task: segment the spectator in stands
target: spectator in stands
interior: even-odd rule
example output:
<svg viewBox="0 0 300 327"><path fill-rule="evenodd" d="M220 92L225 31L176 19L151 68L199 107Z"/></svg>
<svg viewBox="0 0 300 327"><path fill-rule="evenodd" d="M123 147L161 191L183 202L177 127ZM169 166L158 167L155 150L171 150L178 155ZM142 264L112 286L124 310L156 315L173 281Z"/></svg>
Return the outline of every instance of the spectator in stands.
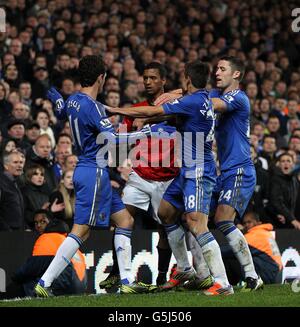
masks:
<svg viewBox="0 0 300 327"><path fill-rule="evenodd" d="M74 82L71 78L67 77L65 77L62 81L61 93L64 99L67 99L71 94L75 92L75 87Z"/></svg>
<svg viewBox="0 0 300 327"><path fill-rule="evenodd" d="M257 139L258 143L257 151L260 152L262 151L262 149L264 138L265 127L264 123L260 122L257 122L253 124L251 130L251 134L252 134L256 135L258 140Z"/></svg>
<svg viewBox="0 0 300 327"><path fill-rule="evenodd" d="M285 114L284 111L286 107L287 103L287 101L283 98L277 98L272 109L270 114L274 115L278 117L280 122L280 135L284 136L285 135L287 134L287 124L288 118Z"/></svg>
<svg viewBox="0 0 300 327"><path fill-rule="evenodd" d="M40 134L40 128L38 123L34 121L33 121L28 125L26 127L25 133L26 135L24 139L24 140L31 145L31 146L35 144L36 141Z"/></svg>
<svg viewBox="0 0 300 327"><path fill-rule="evenodd" d="M278 117L274 115L270 115L267 122L267 127L269 134L270 135L274 137L276 141L276 145L277 149L288 146L287 145L287 143L285 139L280 133L280 121Z"/></svg>
<svg viewBox="0 0 300 327"><path fill-rule="evenodd" d="M33 67L34 77L34 81L32 85L32 95L33 101L37 102L36 101L36 99L45 99L46 97L46 91L48 90L49 86L49 74L47 68L42 66L35 66Z"/></svg>
<svg viewBox="0 0 300 327"><path fill-rule="evenodd" d="M25 159L23 154L17 151L6 153L3 156L3 160L4 172L0 172L0 231L5 231L24 230L24 206L22 194L19 187L17 183L17 178L23 174L23 170L25 162Z"/></svg>
<svg viewBox="0 0 300 327"><path fill-rule="evenodd" d="M66 157L72 154L72 148L68 145L60 144L59 146L58 144L55 150L55 163L53 168L54 168L56 178L58 182L60 181L63 173L65 161Z"/></svg>
<svg viewBox="0 0 300 327"><path fill-rule="evenodd" d="M64 78L69 77L74 75L74 71L70 68L70 55L66 52L62 52L57 56L56 63L53 70L52 71L51 78L52 84L56 86L60 89L62 85L62 80L63 82Z"/></svg>
<svg viewBox="0 0 300 327"><path fill-rule="evenodd" d="M39 124L40 128L40 135L46 134L50 137L51 141L51 147L54 148L55 148L56 143L54 133L52 128L50 125L50 116L48 112L48 111L42 109L38 111L36 115L36 122Z"/></svg>
<svg viewBox="0 0 300 327"><path fill-rule="evenodd" d="M34 214L36 210L43 209L48 209L49 205L49 197L45 190L44 184L45 180L44 173L46 172L42 166L35 164L25 170L25 174L26 186L22 190L23 197L24 201L25 215L25 220L26 226L32 230L34 229Z"/></svg>
<svg viewBox="0 0 300 327"><path fill-rule="evenodd" d="M19 91L21 102L26 105L30 108L32 104L32 100L31 96L32 94L32 90L30 82L26 81L24 81L20 83L19 87Z"/></svg>
<svg viewBox="0 0 300 327"><path fill-rule="evenodd" d="M251 157L255 167L256 173L256 178L257 180L254 192L251 199L249 203L256 211L260 217L263 222L269 221L265 209L269 201L270 185L270 178L269 172L263 167L268 165L264 162L265 158L259 158L255 149L254 146L251 146Z"/></svg>
<svg viewBox="0 0 300 327"><path fill-rule="evenodd" d="M27 162L26 163L27 167L32 165L37 164L41 165L45 170L45 183L46 191L49 196L55 188L57 184L53 167L53 158L51 154L52 147L51 146L51 141L50 137L46 134L40 135L37 139L35 144L31 147L26 155Z"/></svg>
<svg viewBox="0 0 300 327"><path fill-rule="evenodd" d="M63 133L63 132L59 134L57 141L57 147L60 146L62 146L66 148L71 148L72 146L72 139L70 135L71 134L65 133Z"/></svg>
<svg viewBox="0 0 300 327"><path fill-rule="evenodd" d="M9 92L6 87L4 83L5 82L0 81L0 118L1 122L5 124L9 118L11 113L12 105L7 101L7 97Z"/></svg>
<svg viewBox="0 0 300 327"><path fill-rule="evenodd" d="M61 180L57 190L54 191L50 196L50 207L54 203L58 204L62 204L61 210L54 213L54 217L58 219L62 220L66 222L71 229L73 225L73 221L75 206L75 196L73 184L73 174L74 170L67 170L63 172Z"/></svg>
<svg viewBox="0 0 300 327"><path fill-rule="evenodd" d="M63 171L72 170L74 170L76 166L78 161L78 157L76 155L72 154L71 154L67 156L66 156L64 164Z"/></svg>
<svg viewBox="0 0 300 327"><path fill-rule="evenodd" d="M259 154L259 155L267 160L268 164L268 169L272 167L275 163L276 158L275 157L277 149L276 143L276 139L273 136L269 135L265 135L263 141L262 151Z"/></svg>
<svg viewBox="0 0 300 327"><path fill-rule="evenodd" d="M7 133L10 138L14 139L17 145L17 147L27 152L30 148L30 144L26 142L25 133L25 124L23 120L22 120L15 119L10 121L7 125Z"/></svg>
<svg viewBox="0 0 300 327"><path fill-rule="evenodd" d="M108 106L116 108L117 107L119 107L120 103L120 94L118 91L112 90L110 90L106 93L105 98L105 102ZM121 119L120 115L111 115L109 118L110 121L115 128L117 128L121 120Z"/></svg>
<svg viewBox="0 0 300 327"><path fill-rule="evenodd" d="M295 210L299 187L299 182L296 176L292 174L294 166L293 157L287 153L282 153L277 160L277 166L274 171L274 175L271 180L270 191L270 201L269 210L271 217L273 220L274 226L279 227L295 228L300 230L300 223L295 216Z"/></svg>
<svg viewBox="0 0 300 327"><path fill-rule="evenodd" d="M23 120L25 124L27 124L32 121L31 120L30 111L30 107L27 105L21 102L18 102L14 104L12 111L12 119L16 119Z"/></svg>
<svg viewBox="0 0 300 327"><path fill-rule="evenodd" d="M55 128L58 121L54 114L52 104L49 100L43 100L42 105L42 109L47 111L49 115L50 120L49 124L52 128L53 125L53 129L55 132Z"/></svg>
<svg viewBox="0 0 300 327"><path fill-rule="evenodd" d="M34 295L33 288L39 279L47 269L55 255L59 247L66 237L67 233L69 233L69 229L63 221L54 219L47 210L42 209L35 212L34 217L35 230L40 234L34 245L31 257L18 269L12 278L13 281L19 284L22 284L24 293L23 295L33 297ZM69 264L58 278L52 283L53 295L83 294L87 286L87 277L84 255L78 250Z"/></svg>

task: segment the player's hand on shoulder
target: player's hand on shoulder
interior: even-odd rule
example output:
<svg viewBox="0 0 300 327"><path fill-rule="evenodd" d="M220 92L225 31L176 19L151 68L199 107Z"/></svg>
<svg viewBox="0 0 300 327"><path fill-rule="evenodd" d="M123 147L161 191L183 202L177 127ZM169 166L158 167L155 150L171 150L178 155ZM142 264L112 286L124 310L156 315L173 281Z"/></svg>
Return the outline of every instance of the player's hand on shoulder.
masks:
<svg viewBox="0 0 300 327"><path fill-rule="evenodd" d="M157 98L154 102L155 107L156 106L159 106L163 104L168 102L172 102L172 101L181 97L183 96L182 91L181 89L177 89L170 92L164 93Z"/></svg>

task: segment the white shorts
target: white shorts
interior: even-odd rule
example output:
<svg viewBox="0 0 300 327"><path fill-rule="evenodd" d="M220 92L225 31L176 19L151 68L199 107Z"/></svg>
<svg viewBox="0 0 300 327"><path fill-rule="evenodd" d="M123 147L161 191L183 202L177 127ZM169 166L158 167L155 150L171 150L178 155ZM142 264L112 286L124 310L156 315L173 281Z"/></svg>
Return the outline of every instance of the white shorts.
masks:
<svg viewBox="0 0 300 327"><path fill-rule="evenodd" d="M153 210L153 219L161 224L160 218L159 220L158 215L158 209L162 198L165 191L172 181L173 180L158 182L160 181L153 181L144 179L138 175L134 170L129 174L129 178L123 191L122 201L126 205L131 205L146 211L149 209L150 202Z"/></svg>

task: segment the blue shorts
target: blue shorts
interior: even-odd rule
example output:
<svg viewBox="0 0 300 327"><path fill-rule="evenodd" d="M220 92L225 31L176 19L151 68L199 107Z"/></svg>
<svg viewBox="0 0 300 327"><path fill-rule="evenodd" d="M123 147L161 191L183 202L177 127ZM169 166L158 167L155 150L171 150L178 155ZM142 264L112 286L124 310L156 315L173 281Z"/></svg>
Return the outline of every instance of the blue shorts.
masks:
<svg viewBox="0 0 300 327"><path fill-rule="evenodd" d="M218 176L216 186L213 192L213 194L211 206L211 210L215 210L216 206L219 204L225 204L230 206L236 210L240 218L242 218L245 211L254 191L256 183L256 174L254 166L249 166L233 169L222 173Z"/></svg>
<svg viewBox="0 0 300 327"><path fill-rule="evenodd" d="M182 168L180 173L173 181L169 186L163 196L163 199L171 204L179 210L186 213L193 212L200 212L208 215L211 201L212 191L215 185L215 175L199 175L195 178L186 178L186 173Z"/></svg>
<svg viewBox="0 0 300 327"><path fill-rule="evenodd" d="M76 167L73 177L73 181L76 199L75 202L75 210L74 223L81 225L85 224L91 226L104 227L108 227L110 222L110 216L115 213L125 208L125 207L119 195L116 190L112 189L109 177L108 170L95 167Z"/></svg>

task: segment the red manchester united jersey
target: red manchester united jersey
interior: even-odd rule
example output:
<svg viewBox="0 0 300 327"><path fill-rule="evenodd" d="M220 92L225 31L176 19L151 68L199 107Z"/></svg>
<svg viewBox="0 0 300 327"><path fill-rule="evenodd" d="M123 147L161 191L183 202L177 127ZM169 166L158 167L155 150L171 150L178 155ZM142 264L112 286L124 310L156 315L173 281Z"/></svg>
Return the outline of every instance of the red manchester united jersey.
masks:
<svg viewBox="0 0 300 327"><path fill-rule="evenodd" d="M175 166L175 147L174 140L169 141L170 146L163 146L162 141L153 137L150 139L143 139L138 141L135 148L137 151L134 156L134 160L138 160L139 164L133 161L133 169L138 175L144 179L156 181L166 181L174 178L179 172L179 168ZM127 125L127 130L132 132L134 118L129 117L125 117L122 123ZM144 101L133 105L134 107L149 106L148 101ZM170 163L170 166L166 165L166 163Z"/></svg>

